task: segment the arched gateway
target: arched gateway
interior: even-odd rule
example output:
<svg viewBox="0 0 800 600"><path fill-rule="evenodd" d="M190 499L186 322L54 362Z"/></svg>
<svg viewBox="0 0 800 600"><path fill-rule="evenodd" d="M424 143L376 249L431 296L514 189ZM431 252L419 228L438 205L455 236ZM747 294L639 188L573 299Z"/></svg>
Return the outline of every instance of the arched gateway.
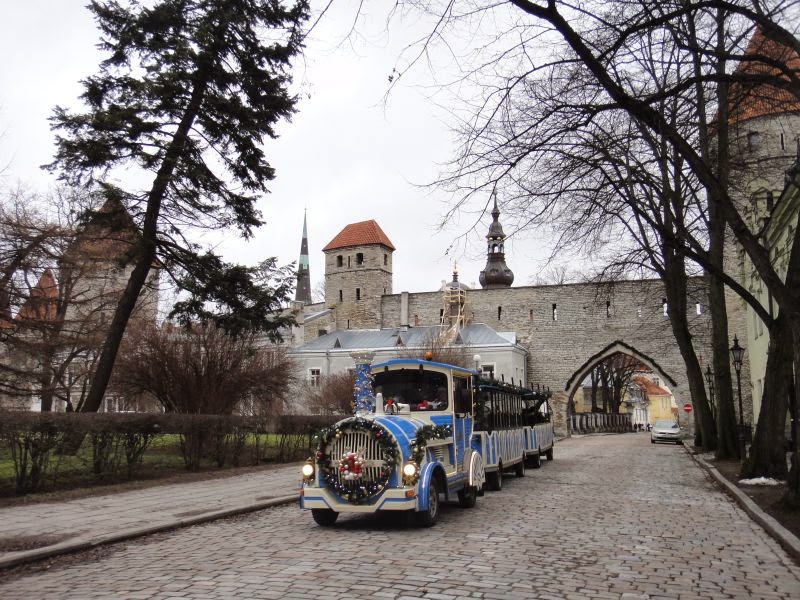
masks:
<svg viewBox="0 0 800 600"><path fill-rule="evenodd" d="M557 435L567 434L567 401L592 368L604 358L619 352L635 357L659 375L680 402L691 402L685 367L670 326L663 285L659 280L633 280L612 283L536 286L495 289L466 289L465 311L470 322L487 324L497 332L504 332L527 352L526 384L548 386L553 393L552 404ZM382 296L379 327L398 327L438 323L440 318L441 295L438 291ZM692 279L687 305L687 314L695 350L704 366L710 359L710 317L706 309L706 288L702 278Z"/></svg>

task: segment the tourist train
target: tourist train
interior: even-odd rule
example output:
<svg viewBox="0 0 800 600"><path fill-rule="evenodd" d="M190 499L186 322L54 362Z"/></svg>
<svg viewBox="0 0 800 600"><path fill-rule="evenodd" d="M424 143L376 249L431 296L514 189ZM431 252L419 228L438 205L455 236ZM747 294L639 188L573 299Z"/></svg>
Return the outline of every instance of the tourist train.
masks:
<svg viewBox="0 0 800 600"><path fill-rule="evenodd" d="M477 372L460 367L428 360L406 358L390 360L370 366L368 362L356 363L356 413L319 432L315 453L302 468L301 508L310 509L314 520L322 526L332 525L341 513L372 513L380 511L407 511L420 526L431 526L438 520L441 500L457 500L462 507L472 508L484 489L497 490L501 488L503 471L513 469L517 476L524 476L526 464L538 468L542 455L552 461L554 439L548 404L549 392L532 390L480 378Z"/></svg>

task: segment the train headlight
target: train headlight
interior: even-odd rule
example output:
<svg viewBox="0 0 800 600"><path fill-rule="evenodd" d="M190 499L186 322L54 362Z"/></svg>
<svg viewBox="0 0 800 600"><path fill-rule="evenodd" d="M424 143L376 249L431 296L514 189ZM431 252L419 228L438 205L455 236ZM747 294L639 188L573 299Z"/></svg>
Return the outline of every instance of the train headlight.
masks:
<svg viewBox="0 0 800 600"><path fill-rule="evenodd" d="M313 476L314 472L314 468L313 464L309 463L305 463L302 468L301 470L302 474L306 479L310 479Z"/></svg>
<svg viewBox="0 0 800 600"><path fill-rule="evenodd" d="M405 478L410 479L414 477L417 473L417 465L413 462L409 462L404 465L403 470L403 474Z"/></svg>

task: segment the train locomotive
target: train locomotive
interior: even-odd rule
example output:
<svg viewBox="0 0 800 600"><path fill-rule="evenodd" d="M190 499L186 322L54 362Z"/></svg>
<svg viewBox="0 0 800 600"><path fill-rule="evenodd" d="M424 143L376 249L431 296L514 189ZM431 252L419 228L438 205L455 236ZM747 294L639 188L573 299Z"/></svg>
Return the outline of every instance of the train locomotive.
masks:
<svg viewBox="0 0 800 600"><path fill-rule="evenodd" d="M549 450L552 458L552 426L549 422L537 424L540 433L538 442L525 432L524 420L505 413L530 405L523 400L524 390L498 384L488 388L472 370L429 360L408 358L391 360L373 365L356 364L356 413L319 432L314 454L303 467L301 508L311 510L313 518L319 525L328 526L335 523L340 513L371 513L381 511L406 511L419 526L432 526L438 520L442 501L457 501L463 508L472 508L485 488L487 469L492 482L502 476L502 471L530 458L534 453L528 440L536 444L536 457Z"/></svg>

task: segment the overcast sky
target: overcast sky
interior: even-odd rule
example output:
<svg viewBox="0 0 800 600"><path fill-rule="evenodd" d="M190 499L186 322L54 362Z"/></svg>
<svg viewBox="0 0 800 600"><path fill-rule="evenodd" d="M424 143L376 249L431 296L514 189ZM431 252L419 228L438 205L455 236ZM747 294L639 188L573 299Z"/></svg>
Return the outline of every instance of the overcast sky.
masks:
<svg viewBox="0 0 800 600"><path fill-rule="evenodd" d="M382 14L358 24L368 39L358 39L349 44L339 44L349 27L349 21L335 13L321 23L295 73L297 91L303 96L293 121L280 127L281 139L267 142L267 154L278 175L260 206L266 222L247 243L228 235L221 244L226 257L248 263L275 255L283 265L298 259L304 209L307 209L312 288L323 280L324 259L321 250L346 224L374 218L394 243L394 291L431 291L451 276L453 260L457 260L462 282L477 286L478 275L485 263L485 235L492 217L485 214L480 232L471 233L468 244L458 243L447 257L446 249L473 224L473 216L465 216L438 234L436 230L450 198L443 192L418 187L433 180L455 149L447 112L425 98L424 87L411 77L392 91L387 105L383 103L390 75L402 48L417 35L424 24L409 24L406 30L396 21L386 32ZM21 184L45 192L55 180L37 167L53 160L53 137L47 120L56 104L76 107L82 79L95 72L100 56L96 48L97 32L84 0L29 0L4 3L0 29L0 142L0 165L7 166L2 176L5 185ZM515 285L525 285L542 268L541 251L530 232L527 239L513 240L506 247L507 262L515 274Z"/></svg>

